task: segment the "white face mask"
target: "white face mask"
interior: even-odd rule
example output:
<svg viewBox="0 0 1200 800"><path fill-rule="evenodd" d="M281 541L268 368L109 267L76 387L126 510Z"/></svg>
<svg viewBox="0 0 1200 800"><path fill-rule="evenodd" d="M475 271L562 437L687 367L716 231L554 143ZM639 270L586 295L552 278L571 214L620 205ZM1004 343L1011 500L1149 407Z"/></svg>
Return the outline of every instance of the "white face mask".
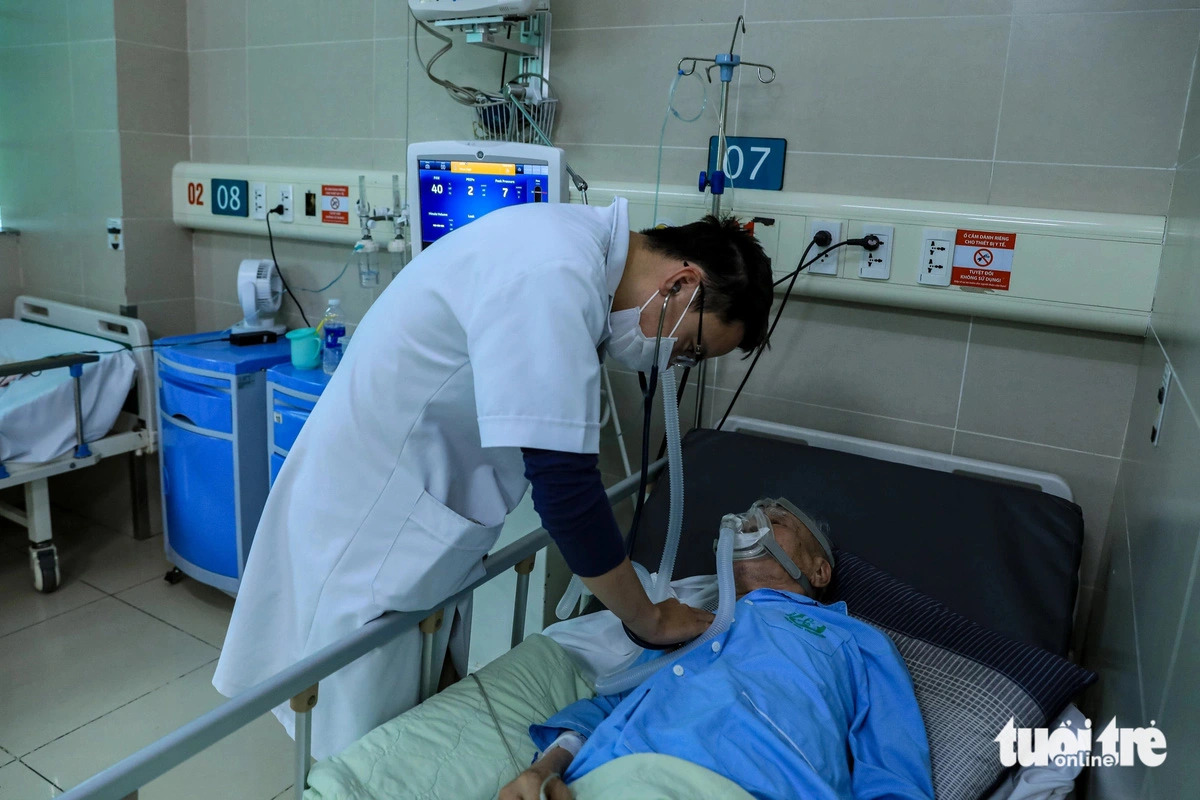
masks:
<svg viewBox="0 0 1200 800"><path fill-rule="evenodd" d="M655 351L655 338L646 336L641 327L640 320L643 311L660 296L656 290L640 308L632 308L610 313L609 320L612 334L605 344L605 351L607 355L628 369L639 372L650 372L656 361L660 370L668 368L676 340L674 334L686 315L686 311L675 324L668 335L661 337L657 359ZM690 307L699 289L698 285L684 309Z"/></svg>

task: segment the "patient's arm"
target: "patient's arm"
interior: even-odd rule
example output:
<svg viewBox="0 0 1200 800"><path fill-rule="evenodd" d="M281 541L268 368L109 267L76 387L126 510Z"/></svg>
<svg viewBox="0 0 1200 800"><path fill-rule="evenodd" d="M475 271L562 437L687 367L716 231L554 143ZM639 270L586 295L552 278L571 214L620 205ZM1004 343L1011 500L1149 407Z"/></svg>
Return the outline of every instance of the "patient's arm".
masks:
<svg viewBox="0 0 1200 800"><path fill-rule="evenodd" d="M499 794L499 800L540 800L543 786L547 800L572 800L572 794L561 777L575 756L569 751L561 747L554 747L515 779L504 787Z"/></svg>
<svg viewBox="0 0 1200 800"><path fill-rule="evenodd" d="M933 800L929 752L924 725L913 690L910 676L899 653L890 639L880 633L868 640L859 639L861 660L853 666L857 686L854 717L848 734L848 744L852 757L852 786L855 800Z"/></svg>

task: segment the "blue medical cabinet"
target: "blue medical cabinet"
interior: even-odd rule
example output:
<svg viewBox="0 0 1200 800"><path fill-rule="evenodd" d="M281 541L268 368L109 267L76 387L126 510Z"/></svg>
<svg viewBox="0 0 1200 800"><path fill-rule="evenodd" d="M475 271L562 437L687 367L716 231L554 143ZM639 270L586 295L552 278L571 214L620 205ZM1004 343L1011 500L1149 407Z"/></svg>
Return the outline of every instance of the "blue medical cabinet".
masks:
<svg viewBox="0 0 1200 800"><path fill-rule="evenodd" d="M267 427L263 412L266 400L266 369L290 359L289 344L281 339L279 343L239 347L220 340L220 331L163 339L155 341L159 413L160 461L167 559L188 575L232 594L236 593L269 487L268 470L262 456L267 440Z"/></svg>
<svg viewBox="0 0 1200 800"><path fill-rule="evenodd" d="M329 378L321 369L299 370L289 362L275 366L267 370L267 417L268 435L267 452L271 485L273 485L287 455L295 442L300 431L328 382Z"/></svg>

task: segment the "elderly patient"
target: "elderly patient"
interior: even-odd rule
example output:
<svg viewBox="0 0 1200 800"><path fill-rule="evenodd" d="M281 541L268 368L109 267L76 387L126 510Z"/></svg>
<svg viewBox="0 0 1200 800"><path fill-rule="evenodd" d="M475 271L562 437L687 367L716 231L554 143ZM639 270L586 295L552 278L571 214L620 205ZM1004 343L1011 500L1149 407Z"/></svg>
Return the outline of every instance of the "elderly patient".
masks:
<svg viewBox="0 0 1200 800"><path fill-rule="evenodd" d="M576 702L530 731L543 756L502 791L501 800L536 799L543 790L550 800L565 800L572 796L566 784L618 757L633 753L659 753L690 761L730 779L758 798L933 798L929 752L923 723L905 665L889 637L847 614L845 603L821 604L819 595L830 582L833 558L824 526L783 499L758 501L765 538L757 548L739 550L733 568L738 599L733 625L708 647L699 648L629 692Z"/></svg>

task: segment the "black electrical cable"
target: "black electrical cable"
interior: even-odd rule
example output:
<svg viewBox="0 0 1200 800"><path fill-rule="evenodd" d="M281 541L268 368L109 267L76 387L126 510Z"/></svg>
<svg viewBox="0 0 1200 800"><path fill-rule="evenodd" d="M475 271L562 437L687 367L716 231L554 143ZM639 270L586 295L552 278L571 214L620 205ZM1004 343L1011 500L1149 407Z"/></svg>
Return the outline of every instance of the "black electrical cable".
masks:
<svg viewBox="0 0 1200 800"><path fill-rule="evenodd" d="M721 430L743 390L759 359L766 348L782 315L783 310L786 305L795 282L801 271L821 258L827 253L846 243L843 242L828 248L808 262L804 261L816 242L815 236L805 249L801 257L797 269L790 273L791 282L786 290L780 306L770 327L765 341L757 350L752 361L720 421L715 429Z"/></svg>
<svg viewBox="0 0 1200 800"><path fill-rule="evenodd" d="M273 236L270 223L270 216L273 212L282 214L282 205L269 209L266 216L266 221L269 239L270 250L276 273L278 274L286 292L292 299L300 313L304 321L306 327L312 327L301 304L292 291L283 275L278 263L275 253L273 243Z"/></svg>
<svg viewBox="0 0 1200 800"><path fill-rule="evenodd" d="M652 414L654 396L657 388L658 378L658 367L655 363L650 372L649 381L644 384L643 395L643 423L641 458L642 469L638 492L630 532L626 542L626 555L631 556L636 542L647 489L650 441L650 426L649 421Z"/></svg>
<svg viewBox="0 0 1200 800"><path fill-rule="evenodd" d="M842 246L853 245L859 246L871 252L876 251L883 243L877 236L870 234L862 238L848 239L828 247L809 260L805 260L814 245L822 234L828 238L828 233L820 230L804 250L797 268L772 284L776 286L791 279L768 333L766 342L758 348L730 403L717 426L716 430L721 430L752 373L754 368L770 340L785 308L800 272L815 263L827 254Z"/></svg>

